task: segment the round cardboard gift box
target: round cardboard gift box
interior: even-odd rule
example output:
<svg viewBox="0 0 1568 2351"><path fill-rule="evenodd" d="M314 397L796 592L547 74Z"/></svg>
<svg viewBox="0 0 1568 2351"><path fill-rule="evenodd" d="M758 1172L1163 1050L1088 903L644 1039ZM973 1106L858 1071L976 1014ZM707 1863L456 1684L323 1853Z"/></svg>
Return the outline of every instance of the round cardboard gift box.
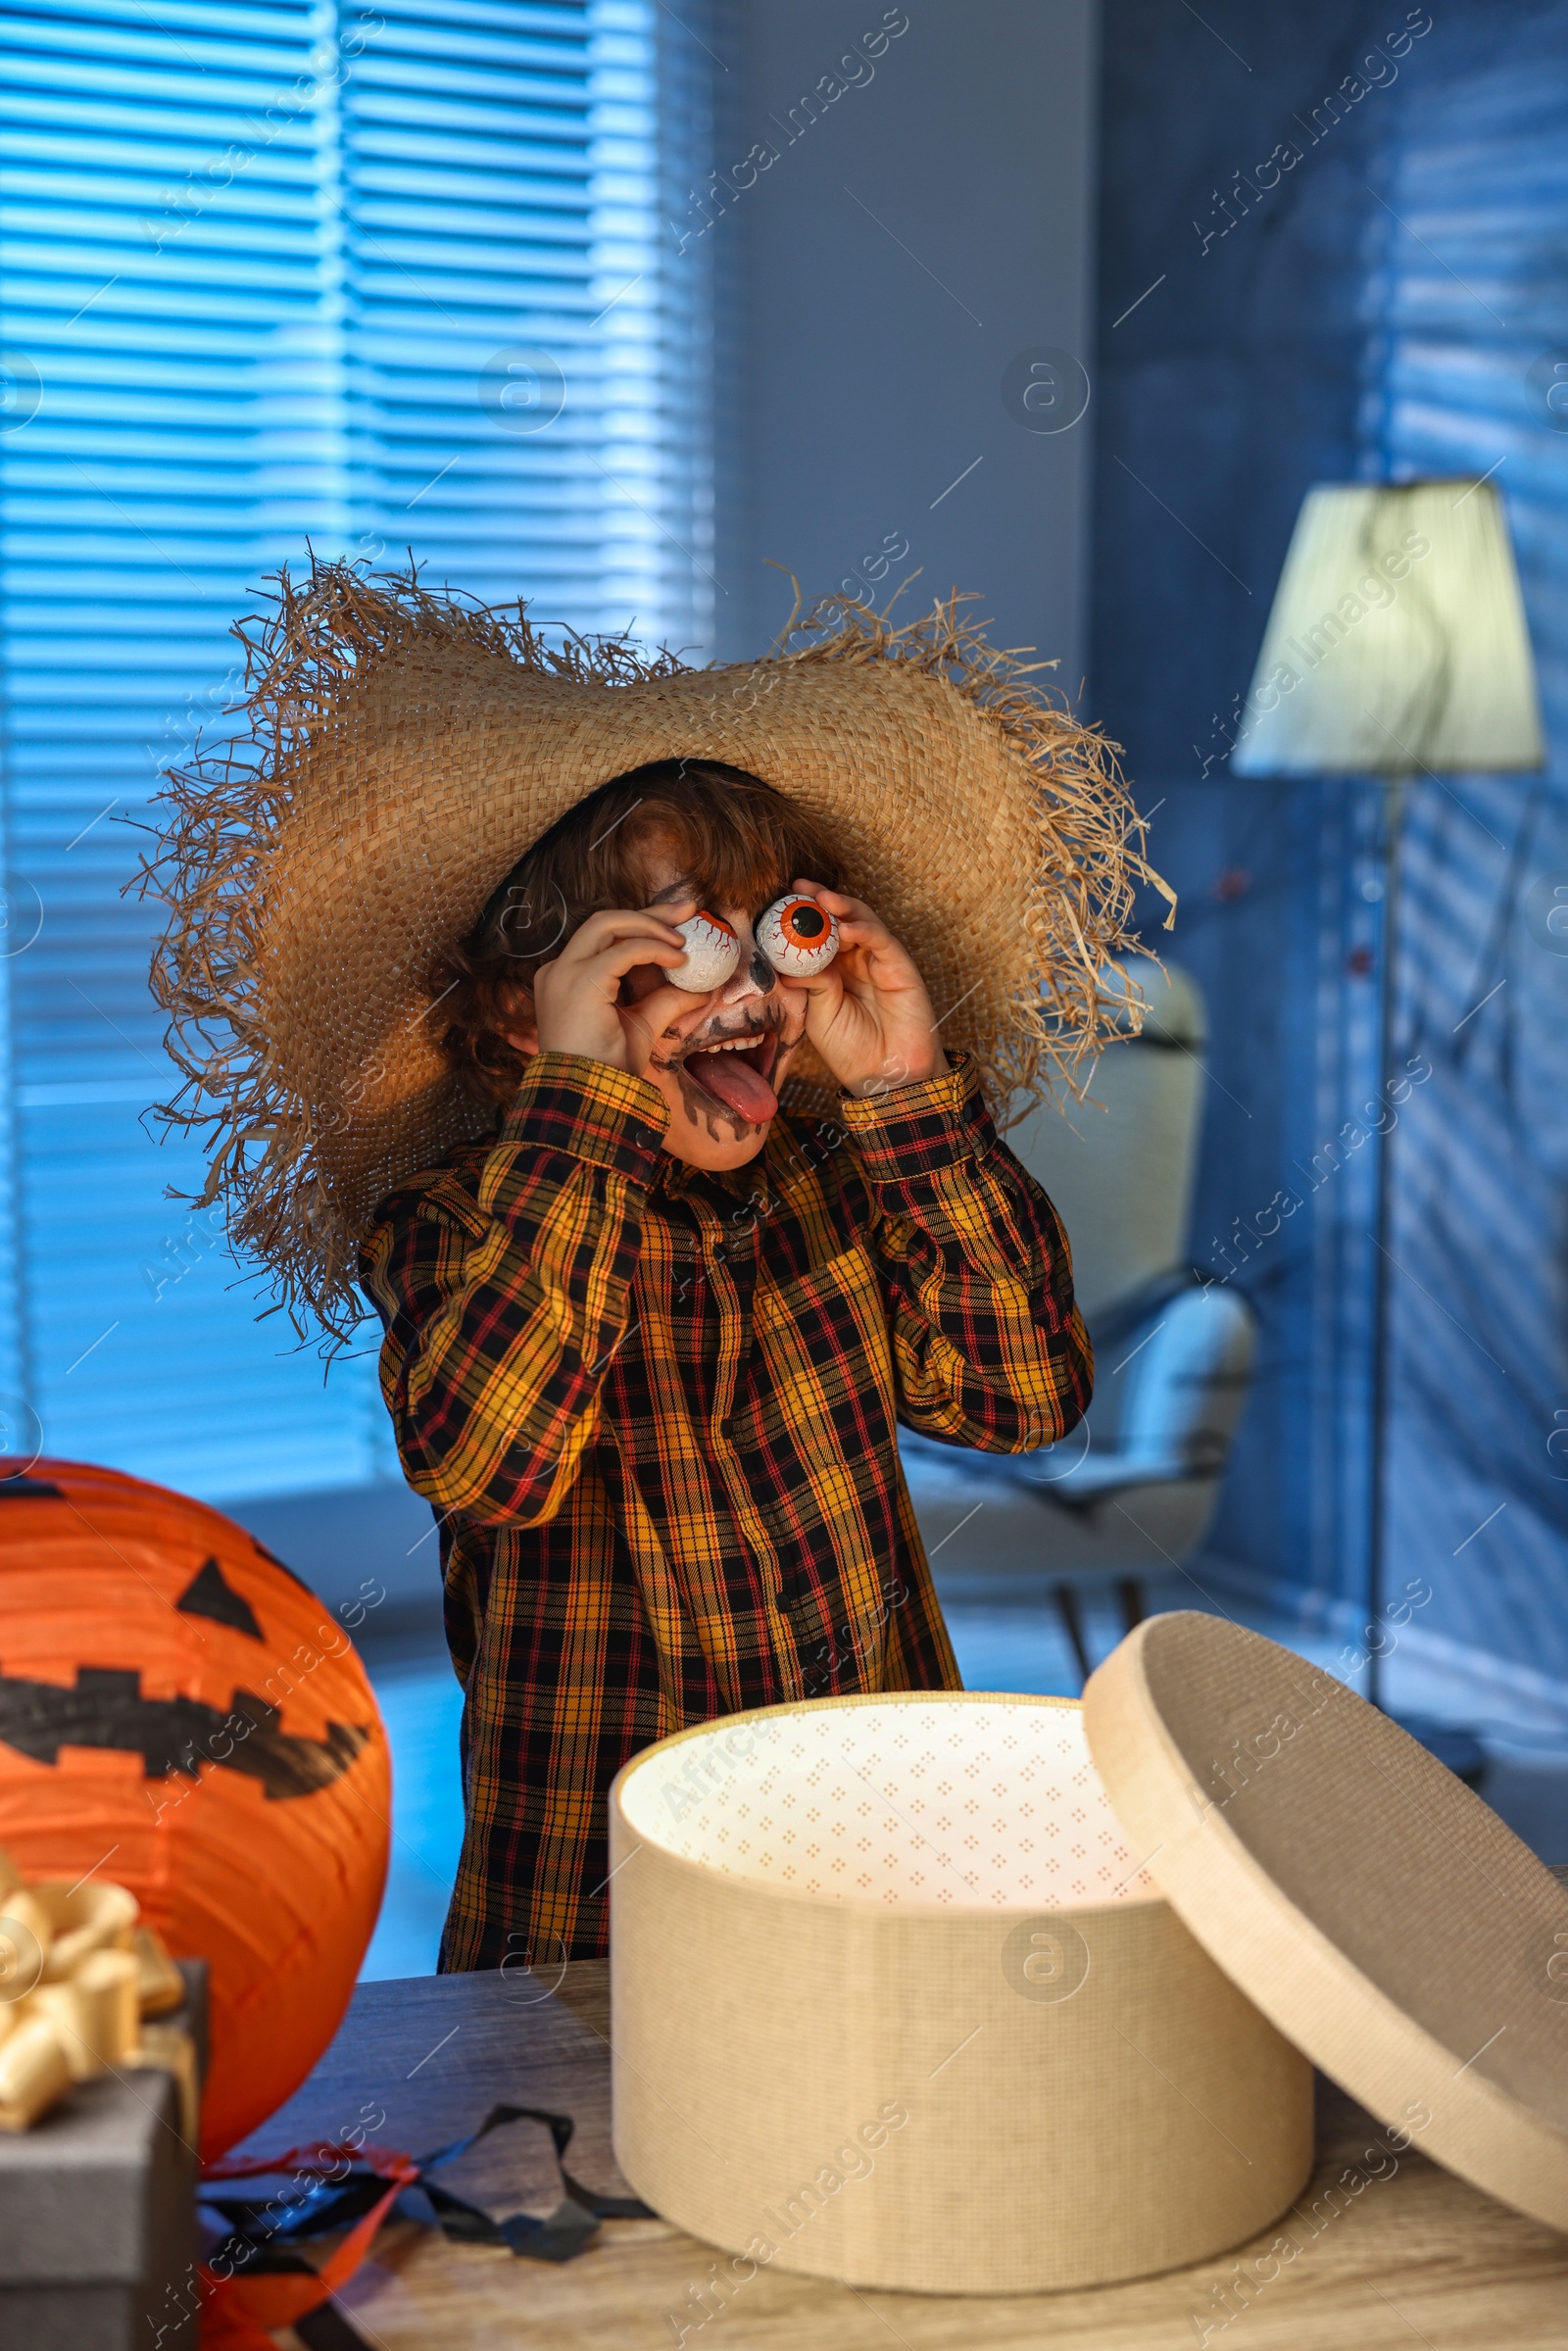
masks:
<svg viewBox="0 0 1568 2351"><path fill-rule="evenodd" d="M1193 2261L1250 2234L1298 2192L1311 2163L1311 2069L1209 1959L1138 1865L1090 1760L1078 1704L1052 1698L918 1694L819 1701L746 1715L662 1742L626 1770L612 1803L614 2117L616 2158L641 2196L691 2232L732 2251L870 2287L1015 2291L1096 2282Z"/></svg>
<svg viewBox="0 0 1568 2351"><path fill-rule="evenodd" d="M1085 1699L924 1692L815 1700L724 1718L659 1742L625 1767L611 1791L614 2143L622 2172L662 2216L737 2258L892 2290L1019 2293L1107 2282L1198 2261L1243 2243L1292 2204L1312 2167L1312 2060L1326 2066L1390 2128L1538 2217L1568 2227L1568 2006L1546 1969L1568 1946L1568 1894L1482 1802L1386 1718L1293 1653L1213 1618L1179 1614L1142 1626L1092 1680Z"/></svg>

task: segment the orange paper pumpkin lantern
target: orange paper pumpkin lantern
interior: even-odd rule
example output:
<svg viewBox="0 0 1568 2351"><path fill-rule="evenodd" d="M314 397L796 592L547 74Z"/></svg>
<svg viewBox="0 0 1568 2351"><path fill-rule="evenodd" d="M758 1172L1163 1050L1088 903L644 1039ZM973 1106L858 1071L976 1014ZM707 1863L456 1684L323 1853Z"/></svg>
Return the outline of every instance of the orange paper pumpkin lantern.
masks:
<svg viewBox="0 0 1568 2351"><path fill-rule="evenodd" d="M0 1842L28 1879L99 1876L127 1886L175 1955L205 1958L210 1967L211 2063L203 2106L202 2156L224 2152L291 2094L326 2046L346 2007L380 1905L389 1846L390 1774L386 1739L367 1675L343 1629L307 1587L221 1513L169 1491L106 1469L41 1459L15 1476L0 1461Z"/></svg>

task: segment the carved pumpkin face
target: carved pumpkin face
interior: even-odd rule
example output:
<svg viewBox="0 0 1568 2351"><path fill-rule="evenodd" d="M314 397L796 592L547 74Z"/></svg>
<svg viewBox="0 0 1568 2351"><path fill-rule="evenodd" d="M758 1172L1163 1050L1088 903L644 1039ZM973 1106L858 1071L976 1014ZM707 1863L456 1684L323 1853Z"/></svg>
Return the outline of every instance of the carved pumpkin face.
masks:
<svg viewBox="0 0 1568 2351"><path fill-rule="evenodd" d="M96 1876L127 1886L174 1954L210 1963L211 2062L203 2107L201 2154L211 2159L247 2134L295 2089L329 2041L349 2000L382 1897L389 1843L390 1777L386 1739L370 1687L341 1624L246 1532L212 1508L113 1471L42 1459L22 1476L0 1477L0 1841L28 1879Z"/></svg>

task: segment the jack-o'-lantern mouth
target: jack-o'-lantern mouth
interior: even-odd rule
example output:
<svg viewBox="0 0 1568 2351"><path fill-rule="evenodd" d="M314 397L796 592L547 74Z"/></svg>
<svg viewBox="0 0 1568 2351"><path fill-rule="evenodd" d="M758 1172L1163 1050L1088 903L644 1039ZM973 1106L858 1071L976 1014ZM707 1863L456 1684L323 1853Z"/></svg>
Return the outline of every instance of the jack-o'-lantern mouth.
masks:
<svg viewBox="0 0 1568 2351"><path fill-rule="evenodd" d="M342 1776L369 1741L370 1725L328 1722L324 1739L302 1737L280 1729L280 1708L251 1690L234 1689L228 1712L187 1696L161 1699L142 1695L140 1671L77 1666L74 1689L0 1675L0 1741L43 1764L57 1764L61 1747L111 1749L142 1756L144 1778L198 1780L205 1764L260 1780L269 1801L311 1795Z"/></svg>

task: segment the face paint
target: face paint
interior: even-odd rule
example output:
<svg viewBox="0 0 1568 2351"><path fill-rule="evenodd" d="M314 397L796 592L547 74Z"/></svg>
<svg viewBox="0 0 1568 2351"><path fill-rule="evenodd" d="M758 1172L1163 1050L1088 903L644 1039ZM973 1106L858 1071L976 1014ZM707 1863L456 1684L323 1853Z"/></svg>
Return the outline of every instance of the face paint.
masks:
<svg viewBox="0 0 1568 2351"><path fill-rule="evenodd" d="M703 909L675 926L687 945L687 952L679 962L667 968L667 980L681 990L696 995L709 994L727 983L741 959L740 942L731 926L720 917Z"/></svg>
<svg viewBox="0 0 1568 2351"><path fill-rule="evenodd" d="M839 926L834 917L811 897L791 894L775 902L757 921L756 934L760 947L774 969L791 977L812 976L829 966L839 950Z"/></svg>

